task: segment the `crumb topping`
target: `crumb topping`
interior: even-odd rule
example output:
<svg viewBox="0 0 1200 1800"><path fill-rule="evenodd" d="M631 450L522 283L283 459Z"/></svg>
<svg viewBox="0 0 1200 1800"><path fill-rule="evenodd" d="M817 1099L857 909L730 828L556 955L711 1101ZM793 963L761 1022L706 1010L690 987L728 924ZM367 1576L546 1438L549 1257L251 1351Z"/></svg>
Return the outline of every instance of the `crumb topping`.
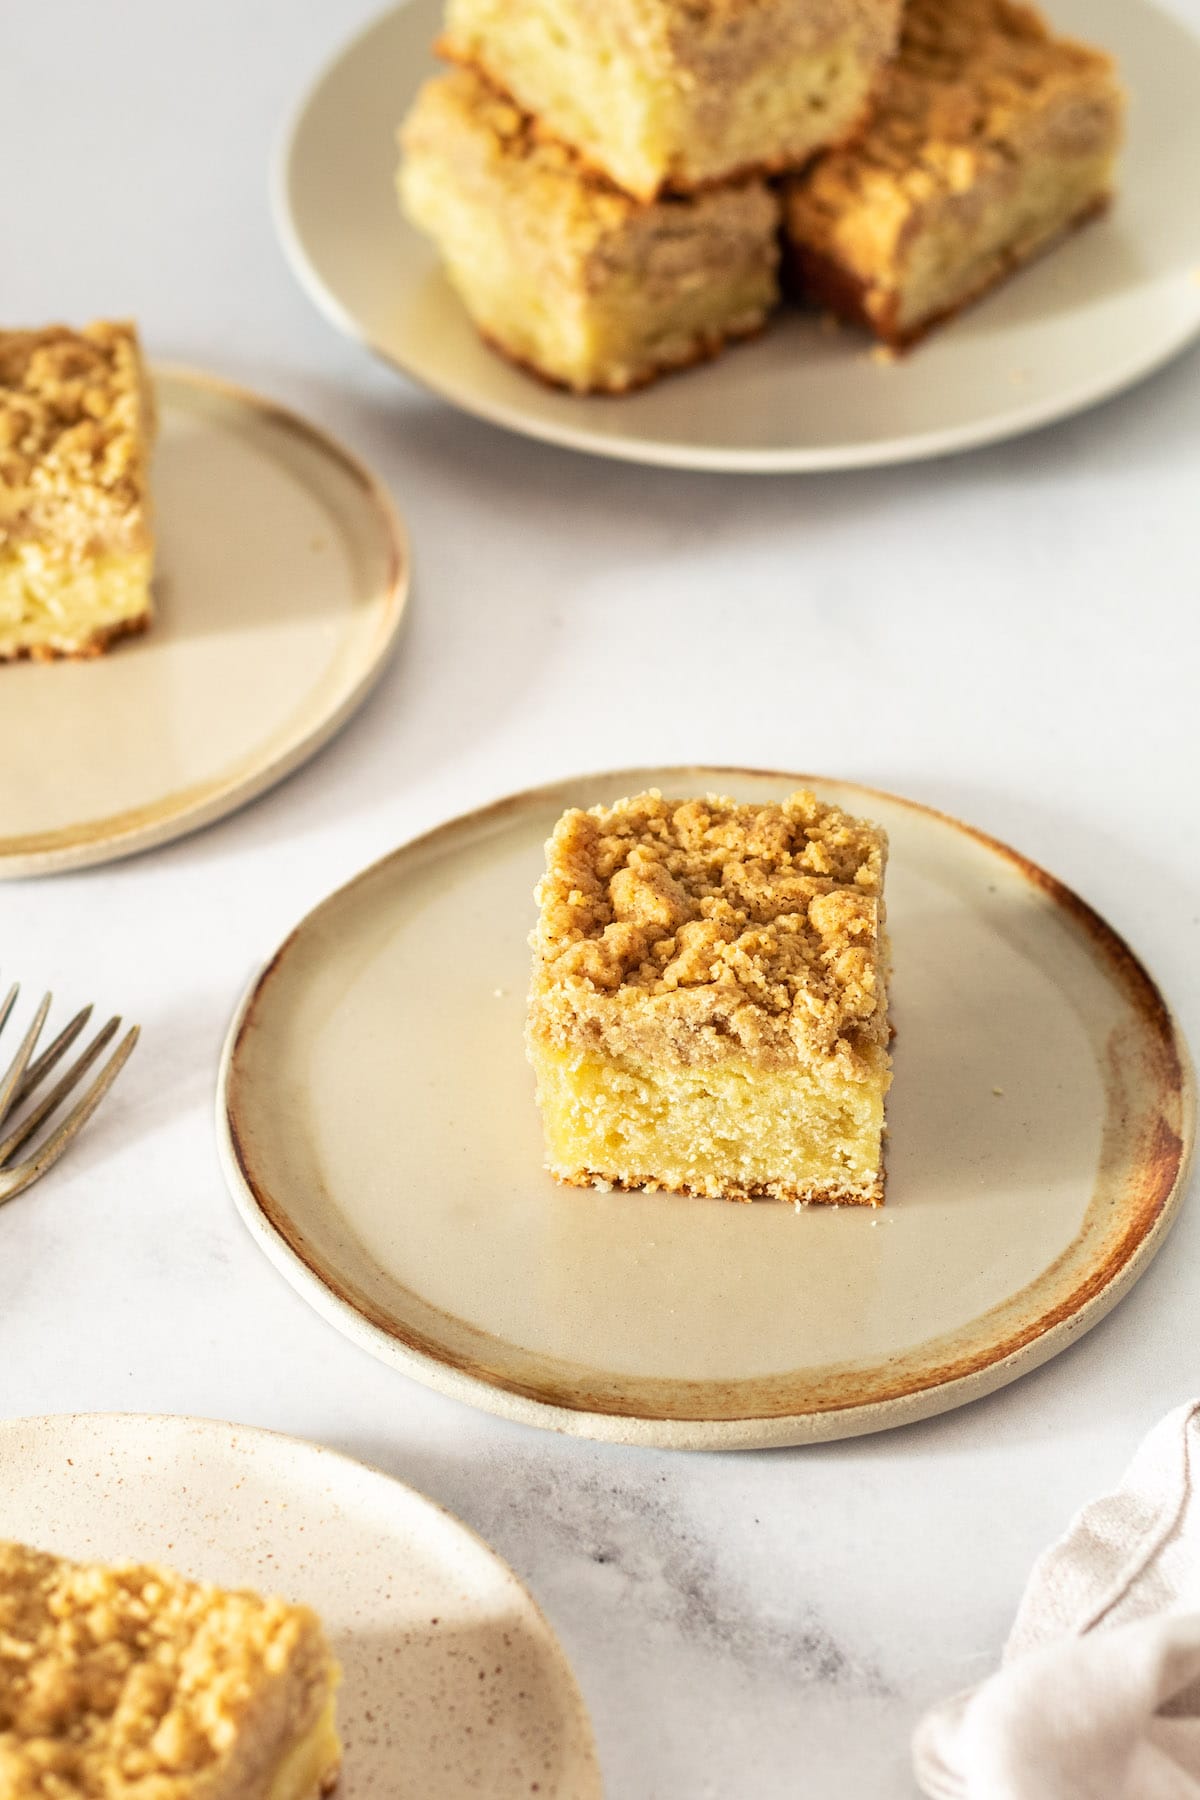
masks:
<svg viewBox="0 0 1200 1800"><path fill-rule="evenodd" d="M852 1057L869 1042L886 1042L886 972L881 955L885 833L799 790L781 804L745 805L718 796L676 803L654 790L606 807L566 812L547 845L547 871L539 886L530 1028L559 1043L598 1044L695 1061L715 1061L740 1052L774 1065L815 1053Z"/></svg>
<svg viewBox="0 0 1200 1800"><path fill-rule="evenodd" d="M140 549L148 546L147 509L148 454L154 415L133 325L98 321L78 332L59 325L36 331L0 331L0 545L33 539L52 552L77 557L115 548Z"/></svg>
<svg viewBox="0 0 1200 1800"><path fill-rule="evenodd" d="M1006 154L1015 128L1055 100L1079 100L1056 121L1056 152L1086 154L1112 138L1119 118L1120 95L1112 59L1073 40L1053 37L1036 10L1007 0L908 0L898 54L883 77L871 123L850 146L827 153L790 186L794 217L803 222L803 236L820 241L822 219L831 227L847 209L868 204L892 214L880 220L881 237L889 225L894 232L915 206L941 195L965 193L985 164Z"/></svg>
<svg viewBox="0 0 1200 1800"><path fill-rule="evenodd" d="M152 1566L111 1568L75 1565L16 1544L0 1543L0 1792L6 1800L110 1800L118 1793L136 1793L140 1800L186 1800L195 1778L243 1752L234 1742L267 1687L287 1682L287 1693L273 1700L266 1752L277 1754L316 1720L329 1691L332 1667L318 1620L309 1610L244 1592L224 1592Z"/></svg>
<svg viewBox="0 0 1200 1800"><path fill-rule="evenodd" d="M657 22L685 86L717 84L728 87L751 78L764 67L779 67L787 58L803 53L815 54L849 39L867 74L894 50L901 10L900 0L674 0L670 5L654 0L647 10ZM643 32L654 27L646 20Z"/></svg>
<svg viewBox="0 0 1200 1800"><path fill-rule="evenodd" d="M505 172L505 180L519 183L531 200L560 204L567 196L576 210L590 214L598 226L615 229L644 208L559 140L546 133L538 122L470 66L455 67L425 83L398 136L405 154L418 154L431 142L444 151L455 139Z"/></svg>
<svg viewBox="0 0 1200 1800"><path fill-rule="evenodd" d="M773 259L780 204L765 181L753 176L693 195L665 195L652 202L638 201L623 191L471 67L455 67L425 83L398 135L404 155L416 159L432 151L457 161L459 178L469 190L478 188L478 172L519 198L522 215L545 229L549 219L562 250L582 257L603 256L606 243L633 226L639 235L658 234L667 245L687 246L693 237L707 256L714 254L709 235L715 227L729 236L728 254L744 254L736 240L740 236L762 245ZM603 271L587 267L584 274L599 279ZM487 197L494 204L494 188Z"/></svg>

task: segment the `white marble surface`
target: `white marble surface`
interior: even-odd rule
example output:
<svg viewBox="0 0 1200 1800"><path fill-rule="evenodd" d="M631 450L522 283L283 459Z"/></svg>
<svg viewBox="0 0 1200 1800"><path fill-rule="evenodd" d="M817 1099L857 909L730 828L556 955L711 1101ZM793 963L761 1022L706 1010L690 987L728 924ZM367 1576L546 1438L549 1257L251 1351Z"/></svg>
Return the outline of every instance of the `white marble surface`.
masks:
<svg viewBox="0 0 1200 1800"><path fill-rule="evenodd" d="M1114 1480L1144 1429L1200 1383L1195 1325L1200 1210L1187 1208L1165 1253L1117 1312L1064 1357L982 1404L887 1436L823 1448L730 1457L635 1453L555 1439L470 1412L373 1363L321 1322L275 1275L237 1220L216 1166L210 1115L217 1053L236 996L251 970L311 901L404 836L516 786L582 767L690 758L824 769L912 794L1005 837L1076 885L1146 955L1194 1040L1200 1039L1200 874L1194 701L1200 625L1195 499L1200 451L1200 353L1100 411L1026 441L936 466L828 479L726 479L645 473L527 445L442 410L337 338L296 290L270 234L264 169L278 122L322 58L371 10L367 0L222 0L209 6L46 0L4 21L2 308L11 322L134 312L157 356L208 365L305 408L376 463L409 516L419 575L410 631L371 703L316 764L240 815L173 848L92 873L0 888L0 961L30 986L119 1006L146 1026L144 1046L71 1159L0 1218L0 1414L100 1409L191 1412L267 1424L363 1454L436 1496L485 1534L529 1583L561 1634L592 1709L612 1800L912 1795L906 1738L918 1709L983 1672L997 1654L1032 1557L1090 1493ZM1200 28L1200 0L1175 3Z"/></svg>

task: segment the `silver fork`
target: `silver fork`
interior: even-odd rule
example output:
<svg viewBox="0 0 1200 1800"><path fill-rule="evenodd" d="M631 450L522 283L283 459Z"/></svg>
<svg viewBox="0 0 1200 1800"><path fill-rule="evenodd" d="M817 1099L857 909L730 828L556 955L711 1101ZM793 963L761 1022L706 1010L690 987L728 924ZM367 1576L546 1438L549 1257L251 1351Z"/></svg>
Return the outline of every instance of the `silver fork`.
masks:
<svg viewBox="0 0 1200 1800"><path fill-rule="evenodd" d="M133 1050L139 1035L139 1026L130 1029L101 1070L57 1127L19 1162L14 1161L86 1075L121 1027L120 1016L113 1016L47 1092L22 1115L22 1108L82 1034L94 1010L90 1004L81 1010L35 1058L35 1053L53 998L46 994L10 1065L0 1076L0 1133L10 1127L0 1141L0 1206L33 1183L54 1164L101 1102ZM4 1029L18 998L19 987L14 985L0 1003L0 1034Z"/></svg>

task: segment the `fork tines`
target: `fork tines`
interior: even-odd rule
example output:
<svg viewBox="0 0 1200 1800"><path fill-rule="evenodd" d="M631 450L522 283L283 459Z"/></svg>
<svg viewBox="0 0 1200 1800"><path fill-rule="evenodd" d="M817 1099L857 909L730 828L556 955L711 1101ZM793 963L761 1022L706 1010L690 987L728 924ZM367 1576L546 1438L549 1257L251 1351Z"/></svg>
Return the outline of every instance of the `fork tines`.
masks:
<svg viewBox="0 0 1200 1800"><path fill-rule="evenodd" d="M32 1105L36 1092L85 1031L93 1010L91 1004L81 1009L39 1054L37 1047L51 1007L52 995L46 994L6 1070L0 1076L0 1133L9 1128L0 1141L0 1205L31 1184L55 1162L101 1102L138 1040L139 1028L133 1026L57 1127L18 1162L13 1159L26 1147L90 1071L120 1029L120 1016L111 1018L53 1084ZM0 1002L0 1034L5 1030L20 989L15 984Z"/></svg>

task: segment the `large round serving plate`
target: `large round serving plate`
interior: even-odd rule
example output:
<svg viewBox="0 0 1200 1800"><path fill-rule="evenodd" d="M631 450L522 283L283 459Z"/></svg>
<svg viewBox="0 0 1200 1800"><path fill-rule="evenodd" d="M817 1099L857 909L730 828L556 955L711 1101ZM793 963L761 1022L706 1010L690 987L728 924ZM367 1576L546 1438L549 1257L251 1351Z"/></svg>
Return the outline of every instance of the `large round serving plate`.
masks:
<svg viewBox="0 0 1200 1800"><path fill-rule="evenodd" d="M0 1421L0 1536L83 1561L164 1563L198 1579L275 1594L317 1609L344 1674L337 1707L345 1751L338 1800L378 1800L391 1795L420 1795L422 1800L526 1800L534 1792L553 1800L600 1800L601 1788L590 1724L569 1666L544 1616L507 1566L461 1522L405 1485L338 1453L276 1433L208 1420L136 1415L70 1415Z"/></svg>
<svg viewBox="0 0 1200 1800"><path fill-rule="evenodd" d="M253 799L320 749L361 703L382 671L403 619L410 567L406 533L385 490L348 450L303 419L265 398L200 373L156 371L159 429L152 474L156 537L155 617L149 629L93 660L0 666L0 876L35 875L100 863L177 838Z"/></svg>
<svg viewBox="0 0 1200 1800"><path fill-rule="evenodd" d="M1152 0L1048 0L1053 25L1115 52L1130 95L1130 132L1116 208L896 364L882 365L856 330L828 334L812 316L785 313L758 339L709 364L624 398L578 398L547 388L494 356L479 342L439 268L431 243L400 219L395 192L396 126L434 62L430 47L441 26L442 0L412 0L373 23L322 70L286 130L273 176L274 217L287 257L310 297L333 323L419 383L471 414L552 444L643 463L722 471L781 472L859 467L928 458L1005 439L1070 415L1122 390L1157 368L1200 334L1200 211L1192 200L1200 157L1200 42Z"/></svg>
<svg viewBox="0 0 1200 1800"><path fill-rule="evenodd" d="M240 1210L264 1251L319 1311L372 1353L446 1392L516 1419L600 1438L683 1447L757 1446L850 1436L936 1413L998 1388L1071 1344L1124 1294L1162 1243L1182 1195L1195 1121L1187 1054L1160 994L1128 948L1081 900L1013 851L938 813L852 783L696 766L625 771L561 782L457 819L379 862L308 915L254 983L227 1037L219 1085L218 1126L225 1169ZM533 902L544 842L559 812L653 786L679 798L718 790L746 800L780 798L798 784L886 826L892 843L886 889L894 954L895 1081L889 1100L888 1191L884 1209L809 1208L562 1188L543 1172L540 1130L521 1040Z"/></svg>

